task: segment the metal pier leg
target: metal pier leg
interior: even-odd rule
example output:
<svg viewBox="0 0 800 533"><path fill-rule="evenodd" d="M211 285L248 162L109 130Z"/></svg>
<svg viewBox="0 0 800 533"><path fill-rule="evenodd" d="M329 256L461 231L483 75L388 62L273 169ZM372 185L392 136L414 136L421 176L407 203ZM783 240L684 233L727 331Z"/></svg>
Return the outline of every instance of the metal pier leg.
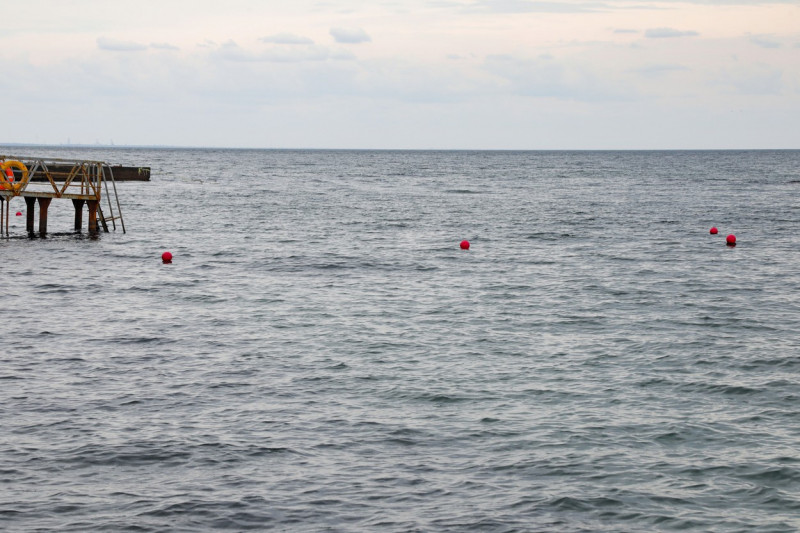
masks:
<svg viewBox="0 0 800 533"><path fill-rule="evenodd" d="M73 199L72 202L75 208L74 228L76 232L80 232L82 227L82 217L83 207L86 201L82 199Z"/></svg>
<svg viewBox="0 0 800 533"><path fill-rule="evenodd" d="M89 214L89 219L88 226L90 234L98 234L97 215L97 211L99 202L96 200L88 200L87 203Z"/></svg>
<svg viewBox="0 0 800 533"><path fill-rule="evenodd" d="M34 221L35 209L36 198L32 197L25 197L26 207L27 205L26 216L26 229L29 234L34 234Z"/></svg>
<svg viewBox="0 0 800 533"><path fill-rule="evenodd" d="M52 199L50 198L38 198L40 211L39 216L39 233L41 237L46 237L47 229L47 215L49 206Z"/></svg>
<svg viewBox="0 0 800 533"><path fill-rule="evenodd" d="M5 212L5 233L7 237L9 234L9 221L10 203L11 197L7 197L6 199Z"/></svg>

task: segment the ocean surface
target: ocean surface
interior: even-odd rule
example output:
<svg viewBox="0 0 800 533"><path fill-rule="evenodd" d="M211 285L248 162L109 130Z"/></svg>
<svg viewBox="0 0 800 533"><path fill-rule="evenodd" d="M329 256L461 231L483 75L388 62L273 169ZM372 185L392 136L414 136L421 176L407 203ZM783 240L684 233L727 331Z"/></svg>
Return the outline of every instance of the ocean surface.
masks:
<svg viewBox="0 0 800 533"><path fill-rule="evenodd" d="M618 532L623 531L787 532L800 530L800 151L563 152L228 150L15 147L3 150L14 155L90 159L152 168L152 182L117 184L127 233L116 230L94 239L72 232L72 203L53 201L46 239L26 237L23 200L12 200L11 237L1 239L3 335L0 344L0 530L9 531L488 531ZM726 247L725 235L736 234L738 246ZM161 264L163 251L173 252L173 264Z"/></svg>

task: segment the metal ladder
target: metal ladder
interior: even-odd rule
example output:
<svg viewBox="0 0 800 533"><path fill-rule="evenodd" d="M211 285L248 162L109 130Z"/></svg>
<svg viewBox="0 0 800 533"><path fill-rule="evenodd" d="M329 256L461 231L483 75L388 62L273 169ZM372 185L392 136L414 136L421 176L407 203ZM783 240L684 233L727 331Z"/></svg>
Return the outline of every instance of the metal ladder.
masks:
<svg viewBox="0 0 800 533"><path fill-rule="evenodd" d="M116 221L119 219L123 233L126 233L124 222L121 211L121 208L117 192L116 184L111 167L104 163L99 169L103 179L102 179L108 204L108 208L110 216L106 216L102 209L102 202L98 203L98 211L97 209L98 218L105 232L109 233L108 225L109 221L116 232ZM109 178L112 184L117 210L115 214L111 200L108 185L109 180L105 178L107 168Z"/></svg>

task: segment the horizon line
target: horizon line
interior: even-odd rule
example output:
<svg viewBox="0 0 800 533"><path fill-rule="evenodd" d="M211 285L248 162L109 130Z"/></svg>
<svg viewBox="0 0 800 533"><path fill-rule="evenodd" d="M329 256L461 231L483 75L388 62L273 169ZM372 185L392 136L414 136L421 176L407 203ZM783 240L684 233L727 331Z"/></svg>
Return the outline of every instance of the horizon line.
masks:
<svg viewBox="0 0 800 533"><path fill-rule="evenodd" d="M301 151L411 151L468 152L472 151L479 152L599 152L625 151L630 152L643 151L796 151L800 148L648 148L349 148L303 147L238 147L158 144L149 145L129 144L94 144L74 143L64 144L42 143L0 142L0 147L52 148L103 149L156 149L201 150L226 150Z"/></svg>

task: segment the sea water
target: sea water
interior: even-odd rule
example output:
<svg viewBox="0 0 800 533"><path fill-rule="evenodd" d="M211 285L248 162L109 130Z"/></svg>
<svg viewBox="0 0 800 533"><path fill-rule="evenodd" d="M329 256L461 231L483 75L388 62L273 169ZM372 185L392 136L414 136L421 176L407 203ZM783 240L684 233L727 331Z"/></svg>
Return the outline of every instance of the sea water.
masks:
<svg viewBox="0 0 800 533"><path fill-rule="evenodd" d="M11 531L662 531L797 531L800 523L800 151L541 152L23 148L6 149L22 157L64 157L152 167L152 182L117 184L125 226L95 239L72 233L73 206L62 199L51 203L47 239L26 237L23 201L12 200L11 237L1 239L3 332L0 346L0 529ZM172 251L173 264L161 264L161 252ZM738 246L726 247L725 235L736 234Z"/></svg>

